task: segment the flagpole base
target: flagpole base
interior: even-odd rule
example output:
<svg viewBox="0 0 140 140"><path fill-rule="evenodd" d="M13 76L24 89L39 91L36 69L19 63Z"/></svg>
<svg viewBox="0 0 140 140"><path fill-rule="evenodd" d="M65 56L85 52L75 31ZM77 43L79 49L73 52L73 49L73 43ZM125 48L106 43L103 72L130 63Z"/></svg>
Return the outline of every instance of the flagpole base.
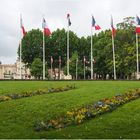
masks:
<svg viewBox="0 0 140 140"><path fill-rule="evenodd" d="M72 76L70 75L65 75L64 78L66 80L71 80L72 78Z"/></svg>
<svg viewBox="0 0 140 140"><path fill-rule="evenodd" d="M136 77L137 81L138 80L140 79L140 74L137 74Z"/></svg>

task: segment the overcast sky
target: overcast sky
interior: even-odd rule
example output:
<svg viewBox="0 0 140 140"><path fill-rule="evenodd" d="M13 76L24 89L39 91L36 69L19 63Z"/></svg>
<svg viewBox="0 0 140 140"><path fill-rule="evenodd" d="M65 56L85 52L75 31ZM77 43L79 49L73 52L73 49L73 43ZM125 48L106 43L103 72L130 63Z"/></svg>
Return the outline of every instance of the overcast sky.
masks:
<svg viewBox="0 0 140 140"><path fill-rule="evenodd" d="M58 28L66 28L67 24L66 14L70 12L72 25L70 28L79 36L85 36L90 35L91 18L91 14L93 14L97 23L101 26L102 30L110 28L110 15L113 15L114 20L114 24L120 22L124 17L129 16L135 16L136 14L140 16L140 0L0 0L0 61L5 64L15 63L17 56L17 50L20 39L20 13L22 14L24 27L28 31L34 28L34 29L41 28L42 22L42 17L44 14L47 24L52 32Z"/></svg>

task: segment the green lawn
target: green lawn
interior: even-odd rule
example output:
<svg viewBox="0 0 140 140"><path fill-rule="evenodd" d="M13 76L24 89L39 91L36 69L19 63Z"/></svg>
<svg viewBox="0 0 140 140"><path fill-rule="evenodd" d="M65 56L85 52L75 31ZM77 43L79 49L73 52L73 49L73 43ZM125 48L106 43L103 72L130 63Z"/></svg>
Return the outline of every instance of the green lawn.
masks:
<svg viewBox="0 0 140 140"><path fill-rule="evenodd" d="M140 88L140 81L85 81L62 82L57 82L49 81L51 82L36 81L38 82L30 81L0 81L0 94L15 93L19 93L23 91L33 90L46 88L53 87L59 87L64 86L70 83L76 83L77 89L64 92L60 93L56 93L36 96L14 100L6 101L0 103L0 138L62 138L122 138L140 138L140 132L139 134L140 124L140 99L131 102L124 105L111 113L108 113L94 119L87 121L80 125L76 126L72 126L59 130L36 132L33 130L33 126L36 121L44 120L54 118L52 117L58 116L62 113L73 108L78 107L84 104L94 102L106 97L111 97L116 94L125 92L131 89Z"/></svg>

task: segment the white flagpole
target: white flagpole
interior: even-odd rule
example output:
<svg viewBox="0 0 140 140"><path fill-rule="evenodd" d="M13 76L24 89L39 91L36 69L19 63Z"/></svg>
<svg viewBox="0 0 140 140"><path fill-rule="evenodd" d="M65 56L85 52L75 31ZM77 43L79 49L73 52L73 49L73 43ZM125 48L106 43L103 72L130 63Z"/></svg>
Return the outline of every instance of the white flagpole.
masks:
<svg viewBox="0 0 140 140"><path fill-rule="evenodd" d="M51 58L51 79L53 79L52 70L52 55Z"/></svg>
<svg viewBox="0 0 140 140"><path fill-rule="evenodd" d="M86 59L85 61L85 55L84 58L84 81L85 79L85 63Z"/></svg>
<svg viewBox="0 0 140 140"><path fill-rule="evenodd" d="M116 80L116 71L115 60L115 56L114 43L114 37L112 32L112 43L113 55L113 61L114 73L114 80Z"/></svg>
<svg viewBox="0 0 140 140"><path fill-rule="evenodd" d="M22 39L21 37L20 48L20 79L22 79Z"/></svg>
<svg viewBox="0 0 140 140"><path fill-rule="evenodd" d="M43 80L45 80L45 40L44 27L43 30Z"/></svg>
<svg viewBox="0 0 140 140"><path fill-rule="evenodd" d="M76 81L77 79L77 73L78 61L78 57L76 60Z"/></svg>
<svg viewBox="0 0 140 140"><path fill-rule="evenodd" d="M136 54L137 58L136 56L137 66L137 79L139 79L139 66L138 53L138 34L136 32Z"/></svg>
<svg viewBox="0 0 140 140"><path fill-rule="evenodd" d="M20 40L20 79L22 79L22 26L21 28L22 24L22 15L20 13L20 35L21 33L20 37L21 35Z"/></svg>
<svg viewBox="0 0 140 140"><path fill-rule="evenodd" d="M60 79L61 67L61 56L59 56L59 81Z"/></svg>
<svg viewBox="0 0 140 140"><path fill-rule="evenodd" d="M92 29L92 25L91 27L91 79L93 79L93 42L92 33L93 35Z"/></svg>
<svg viewBox="0 0 140 140"><path fill-rule="evenodd" d="M67 75L69 75L69 26L68 24L67 35Z"/></svg>

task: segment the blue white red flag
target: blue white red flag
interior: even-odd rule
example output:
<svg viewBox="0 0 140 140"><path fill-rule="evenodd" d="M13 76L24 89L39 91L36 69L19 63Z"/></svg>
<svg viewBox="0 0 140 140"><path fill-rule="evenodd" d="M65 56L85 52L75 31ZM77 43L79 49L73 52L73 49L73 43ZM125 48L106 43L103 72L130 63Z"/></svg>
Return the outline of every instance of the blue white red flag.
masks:
<svg viewBox="0 0 140 140"><path fill-rule="evenodd" d="M140 34L140 19L137 15L136 18L136 23L137 21L136 29L136 33L139 34Z"/></svg>
<svg viewBox="0 0 140 140"><path fill-rule="evenodd" d="M116 28L115 30L113 23L113 19L111 15L111 23L112 33L113 37L114 37L116 33Z"/></svg>
<svg viewBox="0 0 140 140"><path fill-rule="evenodd" d="M44 29L44 33L46 36L50 36L51 34L51 32L46 23L46 21L44 17L42 23L42 28Z"/></svg>
<svg viewBox="0 0 140 140"><path fill-rule="evenodd" d="M25 28L24 28L23 24L22 17L20 17L20 24L22 31L24 37L26 34Z"/></svg>
<svg viewBox="0 0 140 140"><path fill-rule="evenodd" d="M100 30L102 28L98 25L97 25L95 20L93 16L92 17L92 27L96 28L94 29L96 30Z"/></svg>

